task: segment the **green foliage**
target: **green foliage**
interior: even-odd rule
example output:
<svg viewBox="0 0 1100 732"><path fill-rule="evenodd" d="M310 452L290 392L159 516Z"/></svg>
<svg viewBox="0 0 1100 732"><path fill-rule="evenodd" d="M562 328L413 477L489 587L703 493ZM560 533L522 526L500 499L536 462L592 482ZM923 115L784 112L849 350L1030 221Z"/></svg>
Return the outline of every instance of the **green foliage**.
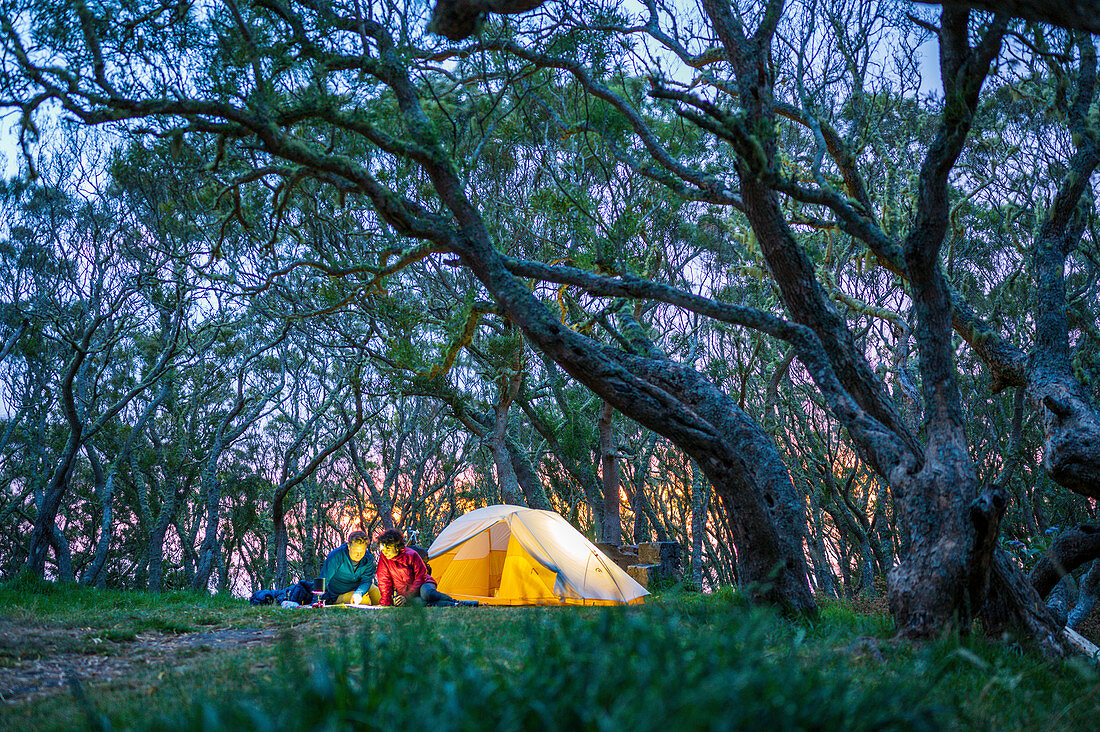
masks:
<svg viewBox="0 0 1100 732"><path fill-rule="evenodd" d="M1100 678L1094 666L1077 661L1054 662L979 639L948 638L922 647L891 640L892 626L885 614L867 614L839 601L823 601L819 621L794 621L746 604L740 594L726 588L713 595L679 591L665 593L644 606L625 608L516 608L295 611L247 606L240 600L187 593L120 593L53 584L24 575L0 584L0 599L8 621L89 631L99 644L73 645L75 653L102 653L107 641L119 655L142 634L208 632L212 627L283 627L283 642L201 651L134 670L134 678L101 690L92 676L73 693L13 708L12 721L34 717L40 729L78 726L172 729L333 729L424 724L427 714L437 729L746 729L764 726L780 729L1076 729L1096 718Z"/></svg>
<svg viewBox="0 0 1100 732"><path fill-rule="evenodd" d="M0 607L6 608L5 617L17 621L32 619L44 623L101 630L124 637L147 631L182 633L195 631L197 625L210 624L201 622L199 618L219 617L232 624L240 623L241 618L228 616L237 615L241 601L226 595L210 595L190 590L180 590L164 593L137 592L91 588L82 585L51 582L41 579L26 569L19 574L0 584Z"/></svg>
<svg viewBox="0 0 1100 732"><path fill-rule="evenodd" d="M944 712L924 698L927 690L919 682L903 689L850 672L844 653L809 651L805 632L785 625L766 613L705 603L693 606L581 611L508 611L507 642L471 627L458 634L440 626L430 612L411 612L397 628L377 630L368 625L356 644L341 644L317 660L305 681L293 672L269 696L194 707L167 726L184 729L339 728L355 724L398 726L419 724L428 713L438 729L663 729L673 722L684 729L771 727L782 729L936 729Z"/></svg>

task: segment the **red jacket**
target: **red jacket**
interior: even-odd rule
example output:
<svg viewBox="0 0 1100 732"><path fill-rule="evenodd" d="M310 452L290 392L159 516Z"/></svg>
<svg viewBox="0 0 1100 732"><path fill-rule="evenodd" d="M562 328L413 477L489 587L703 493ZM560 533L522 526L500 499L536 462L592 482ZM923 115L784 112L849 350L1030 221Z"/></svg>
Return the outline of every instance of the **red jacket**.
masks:
<svg viewBox="0 0 1100 732"><path fill-rule="evenodd" d="M425 564L418 552L410 548L404 548L395 559L390 559L379 553L376 581L381 593L381 604L385 606L391 605L394 591L402 595L408 596L419 591L421 585L427 582L435 584L436 580L429 575Z"/></svg>

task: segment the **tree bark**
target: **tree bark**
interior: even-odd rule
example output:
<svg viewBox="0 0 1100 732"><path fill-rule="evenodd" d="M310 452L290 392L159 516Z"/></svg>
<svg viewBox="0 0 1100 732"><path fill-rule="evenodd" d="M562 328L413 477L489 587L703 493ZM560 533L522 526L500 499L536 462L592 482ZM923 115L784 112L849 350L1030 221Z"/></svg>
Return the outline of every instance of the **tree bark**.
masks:
<svg viewBox="0 0 1100 732"><path fill-rule="evenodd" d="M205 516L205 529L202 543L198 550L193 576L190 583L193 588L205 592L209 591L209 579L216 566L219 543L220 504L222 481L216 474L216 466L224 448L219 445L217 450L208 454L201 478L203 501L202 505Z"/></svg>
<svg viewBox="0 0 1100 732"><path fill-rule="evenodd" d="M1003 551L998 550L994 553L990 576L990 589L981 613L981 618L986 634L992 637L1000 637L1005 634L1020 635L1035 642L1041 652L1050 657L1065 656L1068 650L1059 625L1036 591L1013 562Z"/></svg>
<svg viewBox="0 0 1100 732"><path fill-rule="evenodd" d="M490 450L495 468L495 476L499 500L508 505L526 506L526 502L519 485L508 449L504 439L494 430L490 435L490 439L487 444Z"/></svg>
<svg viewBox="0 0 1100 732"><path fill-rule="evenodd" d="M113 501L114 485L117 474L117 463L112 465L109 473L105 476L99 459L91 445L85 445L85 452L92 467L96 494L101 506L101 517L99 535L91 562L81 577L81 583L89 586L102 585L101 573L107 557L113 526Z"/></svg>
<svg viewBox="0 0 1100 732"><path fill-rule="evenodd" d="M438 0L433 8L428 30L456 41L464 39L475 33L488 13L513 14L525 13L538 7L546 0Z"/></svg>
<svg viewBox="0 0 1100 732"><path fill-rule="evenodd" d="M614 408L606 402L601 402L598 423L600 450L600 460L604 507L601 540L606 543L621 544L622 537L620 509L620 473L618 451L613 428Z"/></svg>
<svg viewBox="0 0 1100 732"><path fill-rule="evenodd" d="M1074 628L1089 615L1095 605L1100 584L1100 563L1094 560L1090 567L1085 573L1080 582L1077 600L1074 606L1068 614L1066 625L1070 628Z"/></svg>
<svg viewBox="0 0 1100 732"><path fill-rule="evenodd" d="M691 462L691 516L690 520L691 538L691 577L695 588L702 588L703 576L703 551L710 496L709 485L697 464Z"/></svg>
<svg viewBox="0 0 1100 732"><path fill-rule="evenodd" d="M1040 597L1045 598L1062 578L1086 563L1100 557L1100 523L1087 523L1065 530L1055 538L1048 550L1038 561L1029 575L1029 581Z"/></svg>
<svg viewBox="0 0 1100 732"><path fill-rule="evenodd" d="M657 437L656 433L650 432L643 448L639 450L637 457L633 462L633 476L630 482L631 492L630 498L633 517L632 538L634 544L652 540L651 533L651 527L656 530L659 526L653 513L645 492L649 470L649 464ZM657 541L665 540L662 535L657 535Z"/></svg>
<svg viewBox="0 0 1100 732"><path fill-rule="evenodd" d="M542 482L525 449L520 445L510 435L506 435L506 447L513 470L524 497L525 503L528 507L543 510L553 510L547 496Z"/></svg>
<svg viewBox="0 0 1100 732"><path fill-rule="evenodd" d="M996 13L1006 13L1019 18L1092 33L1100 33L1100 0L915 0L920 3L965 7Z"/></svg>
<svg viewBox="0 0 1100 732"><path fill-rule="evenodd" d="M56 529L55 525L62 498L68 489L68 480L82 443L84 423L77 410L74 394L74 382L84 362L94 330L90 328L85 331L80 347L75 349L66 367L61 385L61 397L65 415L69 426L69 437L38 505L28 551L28 569L40 577L44 575L47 552L51 545L51 538Z"/></svg>
<svg viewBox="0 0 1100 732"><path fill-rule="evenodd" d="M164 591L164 546L169 528L176 522L178 509L182 495L187 489L177 485L177 479L169 478L166 482L166 495L149 536L143 563L147 568L147 587L150 592L158 593ZM180 538L181 544L185 538L181 533Z"/></svg>

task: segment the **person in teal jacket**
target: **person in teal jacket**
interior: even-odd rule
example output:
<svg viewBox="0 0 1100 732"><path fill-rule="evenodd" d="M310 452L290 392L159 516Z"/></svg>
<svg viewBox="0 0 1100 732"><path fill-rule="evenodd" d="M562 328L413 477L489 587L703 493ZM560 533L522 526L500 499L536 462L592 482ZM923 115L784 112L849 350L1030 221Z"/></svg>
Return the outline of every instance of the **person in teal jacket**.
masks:
<svg viewBox="0 0 1100 732"><path fill-rule="evenodd" d="M326 604L380 604L381 595L375 583L376 565L374 557L368 550L368 535L362 531L352 531L347 538L347 542L329 553L322 567L320 575L325 581L325 592L323 599Z"/></svg>

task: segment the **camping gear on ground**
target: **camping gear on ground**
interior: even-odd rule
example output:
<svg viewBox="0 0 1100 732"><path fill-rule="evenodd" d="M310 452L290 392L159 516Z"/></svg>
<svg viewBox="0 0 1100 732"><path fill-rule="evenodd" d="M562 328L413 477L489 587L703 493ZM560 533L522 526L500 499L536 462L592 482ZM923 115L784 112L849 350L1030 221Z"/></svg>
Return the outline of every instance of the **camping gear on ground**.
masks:
<svg viewBox="0 0 1100 732"><path fill-rule="evenodd" d="M313 605L319 607L324 605L323 596L325 593L326 579L323 577L317 577L313 582L312 590L313 600Z"/></svg>
<svg viewBox="0 0 1100 732"><path fill-rule="evenodd" d="M306 581L300 581L281 590L260 589L254 592L250 599L250 604L255 605L280 604L290 601L296 604L307 604L312 602L313 583Z"/></svg>
<svg viewBox="0 0 1100 732"><path fill-rule="evenodd" d="M293 601L301 605L309 604L312 600L312 596L314 584L308 581L303 580L288 588L286 599Z"/></svg>
<svg viewBox="0 0 1100 732"><path fill-rule="evenodd" d="M486 605L608 605L643 603L648 592L556 512L506 505L496 505L472 511L456 519L443 530L428 549L439 591L458 599L478 601Z"/></svg>

